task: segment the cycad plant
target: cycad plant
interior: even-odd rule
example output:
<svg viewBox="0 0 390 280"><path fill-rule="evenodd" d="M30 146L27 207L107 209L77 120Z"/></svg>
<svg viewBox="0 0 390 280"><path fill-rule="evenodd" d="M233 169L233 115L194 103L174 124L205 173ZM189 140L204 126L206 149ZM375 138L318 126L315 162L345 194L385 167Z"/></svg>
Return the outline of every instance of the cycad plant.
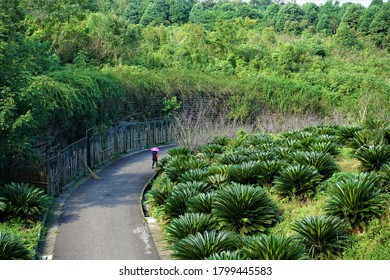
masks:
<svg viewBox="0 0 390 280"><path fill-rule="evenodd" d="M194 234L197 232L203 232L209 230L216 229L216 224L213 220L211 214L195 213L187 213L177 218L173 219L165 229L166 236L166 240L172 244L176 243L190 234Z"/></svg>
<svg viewBox="0 0 390 280"><path fill-rule="evenodd" d="M216 175L211 175L206 178L205 181L206 183L216 189L217 189L224 185L228 180L228 175L226 174L214 174Z"/></svg>
<svg viewBox="0 0 390 280"><path fill-rule="evenodd" d="M294 239L290 237L286 237L282 235L276 235L270 234L268 235L263 234L255 236L246 238L245 243L241 251L243 255L246 259L255 260L296 260L307 259L304 247L300 243Z"/></svg>
<svg viewBox="0 0 390 280"><path fill-rule="evenodd" d="M167 177L159 176L153 181L151 189L146 193L146 203L151 205L154 207L158 207L164 204L167 198L173 189L174 185Z"/></svg>
<svg viewBox="0 0 390 280"><path fill-rule="evenodd" d="M235 251L223 251L219 253L215 253L205 259L208 260L247 260L239 249Z"/></svg>
<svg viewBox="0 0 390 280"><path fill-rule="evenodd" d="M382 180L382 188L385 193L390 193L390 163L383 165L379 172L379 175Z"/></svg>
<svg viewBox="0 0 390 280"><path fill-rule="evenodd" d="M297 232L296 238L303 243L310 257L314 259L326 259L334 255L336 255L345 249L350 239L347 231L345 225L342 220L337 217L331 216L310 216L296 222L292 227L293 230Z"/></svg>
<svg viewBox="0 0 390 280"><path fill-rule="evenodd" d="M258 178L263 186L271 186L276 176L277 176L283 165L283 161L279 160L268 160L258 163L257 166Z"/></svg>
<svg viewBox="0 0 390 280"><path fill-rule="evenodd" d="M209 171L206 169L191 169L182 174L181 176L181 180L182 182L197 181L202 181L209 176Z"/></svg>
<svg viewBox="0 0 390 280"><path fill-rule="evenodd" d="M255 184L259 181L258 176L257 166L257 162L245 162L243 163L234 165L230 167L227 171L229 181L231 181L244 184Z"/></svg>
<svg viewBox="0 0 390 280"><path fill-rule="evenodd" d="M205 231L202 233L198 232L194 234L191 234L184 238L179 241L172 246L173 252L173 257L177 259L186 260L202 260L209 257L214 254L223 252L224 251L234 251L242 247L242 239L238 236L232 232L228 231L220 231L212 230L210 231Z"/></svg>
<svg viewBox="0 0 390 280"><path fill-rule="evenodd" d="M166 200L162 207L161 207L164 214L165 219L170 220L186 213L187 209L187 203L190 198L198 194L200 192L194 188L180 187L175 187L173 191L169 195Z"/></svg>
<svg viewBox="0 0 390 280"><path fill-rule="evenodd" d="M268 195L267 191L262 188L234 183L231 184L216 192L214 199L212 212L222 229L228 230L242 234L249 234L263 232L269 227L271 227L275 221L277 208Z"/></svg>
<svg viewBox="0 0 390 280"><path fill-rule="evenodd" d="M315 152L303 152L299 151L291 154L293 161L301 165L305 165L312 166L316 169L323 178L326 179L332 176L334 172L340 171L335 162L335 161L331 155L327 153Z"/></svg>
<svg viewBox="0 0 390 280"><path fill-rule="evenodd" d="M10 216L21 217L27 219L33 218L43 214L45 210L48 205L48 197L43 190L32 186L26 183L11 183L4 186L0 191L0 195L4 198L6 206L4 211Z"/></svg>
<svg viewBox="0 0 390 280"><path fill-rule="evenodd" d="M240 154L232 153L226 153L219 159L219 163L227 165L231 165L238 164L242 163L248 160L248 157Z"/></svg>
<svg viewBox="0 0 390 280"><path fill-rule="evenodd" d="M212 204L215 194L214 192L210 192L206 193L201 193L194 196L189 199L187 203L187 210L188 212L199 213L203 213L210 214L212 211Z"/></svg>
<svg viewBox="0 0 390 280"><path fill-rule="evenodd" d="M361 174L354 175L342 180L329 189L329 196L324 209L326 213L345 219L355 229L361 228L362 224L367 222L375 217L380 217L386 209L387 201L387 195L383 194L380 189L378 176L370 173L359 173Z"/></svg>
<svg viewBox="0 0 390 280"><path fill-rule="evenodd" d="M171 149L167 151L168 155L172 157L177 156L183 156L187 157L191 155L192 153L193 152L189 149L183 146L179 146Z"/></svg>
<svg viewBox="0 0 390 280"><path fill-rule="evenodd" d="M170 158L169 163L165 164L164 171L166 175L173 182L179 182L180 178L180 176L188 170L189 170L188 164L188 158L185 156L181 155L179 156L175 156Z"/></svg>
<svg viewBox="0 0 390 280"><path fill-rule="evenodd" d="M216 144L214 144L210 143L212 144L207 144L199 147L198 150L198 152L208 154L220 154L224 152L225 148L226 147Z"/></svg>
<svg viewBox="0 0 390 280"><path fill-rule="evenodd" d="M353 156L359 160L361 164L362 169L365 171L377 171L385 164L390 162L390 145L376 145L372 146L363 146L358 149Z"/></svg>
<svg viewBox="0 0 390 280"><path fill-rule="evenodd" d="M324 153L328 153L332 155L333 156L340 154L340 150L338 145L333 142L327 141L329 142L318 142L314 143L307 147L309 151Z"/></svg>
<svg viewBox="0 0 390 280"><path fill-rule="evenodd" d="M28 250L22 241L14 236L8 233L5 233L0 231L0 260L22 260L31 259L30 254Z"/></svg>
<svg viewBox="0 0 390 280"><path fill-rule="evenodd" d="M273 190L282 197L291 197L304 198L309 197L314 195L317 187L321 179L319 172L312 166L302 165L293 164L288 166L280 171L279 175L275 178Z"/></svg>

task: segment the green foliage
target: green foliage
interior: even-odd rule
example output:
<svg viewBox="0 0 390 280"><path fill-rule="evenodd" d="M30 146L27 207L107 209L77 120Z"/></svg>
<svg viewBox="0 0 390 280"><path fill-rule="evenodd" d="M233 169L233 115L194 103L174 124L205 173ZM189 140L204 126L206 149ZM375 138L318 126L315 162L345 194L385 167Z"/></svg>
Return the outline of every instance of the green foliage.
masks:
<svg viewBox="0 0 390 280"><path fill-rule="evenodd" d="M161 207L166 219L169 220L179 217L181 215L185 214L187 210L187 203L190 198L198 194L200 192L199 191L191 187L177 187L173 189L173 190L168 196L166 199L165 203Z"/></svg>
<svg viewBox="0 0 390 280"><path fill-rule="evenodd" d="M295 152L291 154L291 157L297 164L311 166L315 168L319 173L325 179L329 178L335 172L340 171L331 155L327 153L311 152Z"/></svg>
<svg viewBox="0 0 390 280"><path fill-rule="evenodd" d="M242 234L252 234L266 231L267 228L272 226L275 221L277 208L269 197L267 191L262 188L232 183L217 191L214 198L212 213L216 218L221 228Z"/></svg>
<svg viewBox="0 0 390 280"><path fill-rule="evenodd" d="M362 146L356 151L353 157L358 159L361 163L361 166L364 171L378 171L385 164L390 163L390 145L377 145L373 146L367 146L369 147Z"/></svg>
<svg viewBox="0 0 390 280"><path fill-rule="evenodd" d="M298 233L296 237L298 239L303 243L311 257L315 259L325 259L330 257L335 254L337 254L344 250L348 244L349 236L343 223L343 221L336 217L328 216L310 216L296 222L293 226L293 230Z"/></svg>
<svg viewBox="0 0 390 280"><path fill-rule="evenodd" d="M215 253L210 256L205 259L207 260L246 260L246 259L243 255L240 250L235 250L237 251L223 251L219 253Z"/></svg>
<svg viewBox="0 0 390 280"><path fill-rule="evenodd" d="M195 213L187 213L177 218L173 219L165 229L166 237L167 241L173 244L178 242L182 239L187 237L188 235L197 233L198 232L202 233L202 232L215 229L217 224L212 220L211 214Z"/></svg>
<svg viewBox="0 0 390 280"><path fill-rule="evenodd" d="M261 161L261 162L257 164L257 167L258 177L262 185L267 186L272 186L272 184L274 180L279 173L283 166L283 161L279 160L267 160L265 161Z"/></svg>
<svg viewBox="0 0 390 280"><path fill-rule="evenodd" d="M37 188L25 183L11 183L6 185L0 189L0 194L4 199L6 205L5 210L6 214L13 217L22 217L26 219L33 219L43 214L46 209L47 205L49 201L47 196L42 189Z"/></svg>
<svg viewBox="0 0 390 280"><path fill-rule="evenodd" d="M263 234L251 237L245 239L245 244L241 250L244 257L251 260L297 260L306 259L307 257L304 249L299 242L290 237L286 237L282 235L276 235L270 234L268 235Z"/></svg>
<svg viewBox="0 0 390 280"><path fill-rule="evenodd" d="M257 162L244 162L240 164L233 165L227 170L228 180L231 181L243 184L255 184L259 181L258 180Z"/></svg>
<svg viewBox="0 0 390 280"><path fill-rule="evenodd" d="M216 253L220 253L223 251L235 251L241 247L242 241L238 236L231 232L227 231L218 231L212 230L210 231L205 231L202 233L198 232L193 235L190 235L183 239L173 245L173 255L176 259L189 260L202 260L211 256Z"/></svg>
<svg viewBox="0 0 390 280"><path fill-rule="evenodd" d="M181 175L180 180L184 182L198 181L202 181L203 179L209 175L209 171L206 169L190 169Z"/></svg>
<svg viewBox="0 0 390 280"><path fill-rule="evenodd" d="M291 197L304 198L313 196L316 192L316 189L319 183L321 178L319 173L314 167L305 165L300 165L294 164L287 167L281 170L279 174L275 179L273 188L280 196L285 197Z"/></svg>
<svg viewBox="0 0 390 280"><path fill-rule="evenodd" d="M27 249L23 241L8 233L3 233L5 232L0 231L0 260L23 260L30 259L29 251Z"/></svg>
<svg viewBox="0 0 390 280"><path fill-rule="evenodd" d="M210 192L206 193L200 193L190 198L187 203L187 208L188 212L193 213L201 213L210 214L212 211L212 204L216 193Z"/></svg>
<svg viewBox="0 0 390 280"><path fill-rule="evenodd" d="M170 117L180 108L181 104L181 103L177 101L177 97L176 96L172 96L169 100L169 98L164 98L162 102L163 102L163 112L164 116L169 117Z"/></svg>
<svg viewBox="0 0 390 280"><path fill-rule="evenodd" d="M326 203L325 210L328 214L340 217L340 218L345 220L355 229L359 229L368 221L376 217L380 217L384 212L386 208L387 200L386 196L381 191L379 187L379 177L369 173L361 173L356 175L351 175L344 179L336 183L328 190L329 194L329 198Z"/></svg>
<svg viewBox="0 0 390 280"><path fill-rule="evenodd" d="M173 185L171 181L165 177L159 176L153 181L151 189L146 193L147 201L147 203L155 207L158 207L164 204L167 198L172 191L173 187Z"/></svg>

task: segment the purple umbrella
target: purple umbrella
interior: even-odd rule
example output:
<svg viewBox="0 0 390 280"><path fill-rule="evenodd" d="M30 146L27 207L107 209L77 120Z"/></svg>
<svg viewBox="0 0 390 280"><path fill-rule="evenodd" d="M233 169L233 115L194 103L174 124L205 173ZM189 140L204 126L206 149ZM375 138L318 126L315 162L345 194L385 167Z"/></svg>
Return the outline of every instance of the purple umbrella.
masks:
<svg viewBox="0 0 390 280"><path fill-rule="evenodd" d="M159 148L155 147L151 148L151 151L159 151Z"/></svg>

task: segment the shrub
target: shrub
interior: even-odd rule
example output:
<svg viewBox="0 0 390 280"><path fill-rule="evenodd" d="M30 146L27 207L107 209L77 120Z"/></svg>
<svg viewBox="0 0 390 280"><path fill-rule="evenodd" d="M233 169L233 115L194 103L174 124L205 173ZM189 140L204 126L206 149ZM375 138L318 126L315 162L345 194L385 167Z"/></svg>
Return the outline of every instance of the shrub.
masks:
<svg viewBox="0 0 390 280"><path fill-rule="evenodd" d="M234 251L241 248L242 244L242 240L235 234L231 232L227 231L220 231L213 230L209 231L204 231L203 233L197 232L197 233L188 235L187 237L174 244L172 248L173 250L173 257L177 259L192 260L202 260L211 256L216 253L220 253L224 251Z"/></svg>
<svg viewBox="0 0 390 280"><path fill-rule="evenodd" d="M202 181L209 176L209 171L206 169L191 169L182 174L181 176L181 180L182 182L195 181Z"/></svg>
<svg viewBox="0 0 390 280"><path fill-rule="evenodd" d="M274 185L273 189L282 197L294 197L303 198L312 196L315 194L317 185L319 184L321 178L318 172L315 168L311 166L301 165L290 165L280 171L279 175L275 178Z"/></svg>
<svg viewBox="0 0 390 280"><path fill-rule="evenodd" d="M187 203L190 198L198 194L199 193L197 189L192 188L176 187L172 192L167 198L164 205L162 205L162 209L166 219L170 220L186 213L187 209Z"/></svg>
<svg viewBox="0 0 390 280"><path fill-rule="evenodd" d="M216 223L212 219L211 214L195 213L187 213L177 218L173 219L165 229L167 241L173 244L178 242L182 239L186 237L190 234L194 234L197 232L203 232L207 230L211 230L216 228Z"/></svg>
<svg viewBox="0 0 390 280"><path fill-rule="evenodd" d="M259 162L257 166L258 176L262 185L271 186L273 181L280 171L284 163L280 160L266 160L266 161Z"/></svg>
<svg viewBox="0 0 390 280"><path fill-rule="evenodd" d="M187 157L191 155L192 153L193 152L189 149L185 147L181 146L180 146L168 150L167 152L169 156L173 157L178 156L183 156Z"/></svg>
<svg viewBox="0 0 390 280"><path fill-rule="evenodd" d="M378 186L379 186L379 179L375 174L361 173L360 174L352 175L342 180L329 189L329 196L324 209L326 213L337 216L349 222L352 227L356 229L360 228L362 223L365 223L375 217L379 217L385 212L387 201L387 196L383 194Z"/></svg>
<svg viewBox="0 0 390 280"><path fill-rule="evenodd" d="M219 253L215 253L210 256L205 259L207 260L247 260L243 255L241 251L239 250L235 250L237 251L223 251Z"/></svg>
<svg viewBox="0 0 390 280"><path fill-rule="evenodd" d="M290 237L286 237L282 235L275 235L271 234L269 235L261 234L261 235L250 237L245 240L245 244L241 251L244 257L251 260L295 260L306 259L305 249L297 241Z"/></svg>
<svg viewBox="0 0 390 280"><path fill-rule="evenodd" d="M200 213L204 213L208 214L212 212L212 204L215 194L216 193L209 192L207 193L201 193L190 198L187 203L187 208L188 212Z"/></svg>
<svg viewBox="0 0 390 280"><path fill-rule="evenodd" d="M247 156L242 155L238 154L234 154L229 153L225 154L220 158L219 163L226 164L224 165L229 165L240 164L246 161L247 161Z"/></svg>
<svg viewBox="0 0 390 280"><path fill-rule="evenodd" d="M311 152L295 152L291 154L291 158L297 163L301 165L305 165L312 166L318 171L321 176L326 179L332 176L334 172L340 171L331 155L327 153Z"/></svg>
<svg viewBox="0 0 390 280"><path fill-rule="evenodd" d="M276 214L276 207L269 197L265 189L258 187L243 185L235 183L231 183L231 184L216 192L214 199L212 212L222 229L229 230L237 233L244 234L250 233L263 232L275 222Z"/></svg>
<svg viewBox="0 0 390 280"><path fill-rule="evenodd" d="M217 189L224 185L228 180L228 176L225 174L214 174L216 175L211 175L206 178L205 182L209 185L213 187L215 189Z"/></svg>
<svg viewBox="0 0 390 280"><path fill-rule="evenodd" d="M220 154L224 152L225 148L223 146L216 144L208 144L201 146L198 148L198 152L208 154Z"/></svg>
<svg viewBox="0 0 390 280"><path fill-rule="evenodd" d="M155 207L158 207L164 204L167 198L171 192L174 186L172 182L166 177L159 176L154 180L152 184L152 188L146 193L147 203Z"/></svg>
<svg viewBox="0 0 390 280"><path fill-rule="evenodd" d="M48 202L48 196L40 189L32 186L26 183L11 183L6 185L0 190L0 194L5 200L6 207L4 211L10 216L26 218L27 219L33 218L43 214L47 206Z"/></svg>
<svg viewBox="0 0 390 280"><path fill-rule="evenodd" d="M258 182L257 162L245 162L243 163L234 165L230 167L227 171L229 181L233 181L238 183L247 184L254 184Z"/></svg>
<svg viewBox="0 0 390 280"><path fill-rule="evenodd" d="M315 259L324 259L340 252L345 249L348 243L349 239L345 226L342 221L338 217L326 216L309 216L311 217L306 217L301 220L296 222L292 227L293 230L297 232L296 238L302 242L308 251L310 256Z"/></svg>
<svg viewBox="0 0 390 280"><path fill-rule="evenodd" d="M385 164L390 162L390 145L377 145L373 146L363 146L358 149L353 156L359 160L361 164L361 166L364 171L377 171Z"/></svg>
<svg viewBox="0 0 390 280"><path fill-rule="evenodd" d="M322 153L328 153L334 156L340 154L339 146L333 142L316 142L318 143L314 143L309 146L308 149L310 151Z"/></svg>
<svg viewBox="0 0 390 280"><path fill-rule="evenodd" d="M29 252L25 245L24 244L21 240L8 233L4 233L0 231L0 260L21 260L30 259Z"/></svg>

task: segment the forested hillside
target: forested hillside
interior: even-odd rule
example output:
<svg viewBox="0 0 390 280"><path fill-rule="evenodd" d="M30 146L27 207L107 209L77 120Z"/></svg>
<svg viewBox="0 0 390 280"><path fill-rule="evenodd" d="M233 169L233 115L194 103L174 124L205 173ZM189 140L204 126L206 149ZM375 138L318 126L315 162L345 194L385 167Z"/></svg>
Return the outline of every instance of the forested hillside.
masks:
<svg viewBox="0 0 390 280"><path fill-rule="evenodd" d="M141 119L160 118L163 97L178 96L179 100L195 96L218 96L227 102L230 118L252 121L265 112L292 114L312 113L324 120L337 120L341 122L360 122L370 120L388 120L390 109L389 81L390 65L390 2L374 0L368 8L355 4L340 4L333 0L323 5L307 4L301 6L287 1L255 0L248 1L140 0L84 0L56 1L0 0L0 161L18 155L29 155L33 145L39 141L70 142L84 134L87 128L107 124L135 116ZM155 103L156 111L150 112L150 102Z"/></svg>

